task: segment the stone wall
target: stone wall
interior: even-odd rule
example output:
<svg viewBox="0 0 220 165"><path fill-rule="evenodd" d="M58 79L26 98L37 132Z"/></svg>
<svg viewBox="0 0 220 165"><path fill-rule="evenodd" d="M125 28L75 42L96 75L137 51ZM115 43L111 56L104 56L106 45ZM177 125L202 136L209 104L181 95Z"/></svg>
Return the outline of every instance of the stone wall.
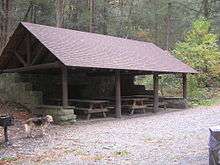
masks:
<svg viewBox="0 0 220 165"><path fill-rule="evenodd" d="M19 103L30 109L38 105L42 104L43 99L42 98L42 92L33 90L32 85L31 83L27 82L23 82L19 74L1 74L0 77L0 96L2 100Z"/></svg>
<svg viewBox="0 0 220 165"><path fill-rule="evenodd" d="M27 82L31 84L32 85L32 89L36 91L41 91L43 95L43 99L42 104L46 104L50 101L47 99L54 98L60 98L61 100L62 95L62 91L61 76L57 74L20 74L21 79L23 82Z"/></svg>
<svg viewBox="0 0 220 165"><path fill-rule="evenodd" d="M37 107L32 111L33 115L38 116L42 116L49 115L53 116L53 117L55 123L70 124L75 122L76 120L76 115L74 113L74 107L70 107L64 108L61 106L54 106L46 105L42 105Z"/></svg>

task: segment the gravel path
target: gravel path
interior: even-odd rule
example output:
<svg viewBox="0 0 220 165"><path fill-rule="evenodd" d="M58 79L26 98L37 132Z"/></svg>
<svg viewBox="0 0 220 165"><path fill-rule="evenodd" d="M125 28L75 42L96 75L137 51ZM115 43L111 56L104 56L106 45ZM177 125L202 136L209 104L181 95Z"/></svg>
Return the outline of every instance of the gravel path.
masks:
<svg viewBox="0 0 220 165"><path fill-rule="evenodd" d="M10 134L14 134L12 139L13 145L6 149L0 149L0 158L9 159L13 157L18 159L12 162L14 164L43 164L47 165L54 164L92 164L133 164L131 165L142 164L144 165L149 164L191 164L195 165L208 164L208 148L207 146L209 133L208 128L220 124L220 105L211 107L191 109L178 111L165 112L161 112L154 114L129 118L117 119L98 120L78 123L70 126L52 126L46 137L39 137L28 139L24 138L23 132L19 128L11 127Z"/></svg>

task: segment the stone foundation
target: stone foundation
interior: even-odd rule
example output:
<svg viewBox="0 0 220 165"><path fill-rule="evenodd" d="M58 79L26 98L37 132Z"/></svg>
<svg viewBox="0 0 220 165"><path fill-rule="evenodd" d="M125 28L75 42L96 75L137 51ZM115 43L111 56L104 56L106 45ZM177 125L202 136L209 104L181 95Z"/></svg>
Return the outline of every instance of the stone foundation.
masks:
<svg viewBox="0 0 220 165"><path fill-rule="evenodd" d="M42 116L40 115L46 116L44 115L49 115L53 116L54 120L55 123L64 124L71 124L75 122L76 120L76 115L74 113L74 107L72 106L66 107L68 108L64 108L61 106L44 105L40 105L42 106L38 106L32 111L33 115L38 116Z"/></svg>

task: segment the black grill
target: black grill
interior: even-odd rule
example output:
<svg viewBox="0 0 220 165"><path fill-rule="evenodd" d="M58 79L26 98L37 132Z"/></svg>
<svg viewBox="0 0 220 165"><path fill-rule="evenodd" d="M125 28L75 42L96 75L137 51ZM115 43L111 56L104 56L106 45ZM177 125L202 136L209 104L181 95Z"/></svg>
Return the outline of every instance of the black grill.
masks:
<svg viewBox="0 0 220 165"><path fill-rule="evenodd" d="M14 124L13 120L14 121L12 116L6 115L2 115L4 116L0 116L0 127L1 125L4 129L5 144L7 144L9 142L8 137L8 133L7 132L8 126L12 126Z"/></svg>

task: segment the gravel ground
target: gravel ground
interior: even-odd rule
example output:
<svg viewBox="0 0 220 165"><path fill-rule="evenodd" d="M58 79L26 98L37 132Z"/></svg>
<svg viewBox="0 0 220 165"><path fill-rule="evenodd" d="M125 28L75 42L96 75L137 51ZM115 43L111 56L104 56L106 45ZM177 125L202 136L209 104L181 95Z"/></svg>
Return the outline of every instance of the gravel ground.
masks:
<svg viewBox="0 0 220 165"><path fill-rule="evenodd" d="M195 165L208 164L208 138L209 132L208 128L220 124L220 105L211 107L191 109L185 110L160 112L156 114L140 115L133 117L125 117L121 119L98 119L89 121L79 122L77 124L69 126L59 126L55 125L51 126L47 133L47 136L42 137L37 132L35 138L25 138L20 125L10 128L10 134L12 146L5 148L0 148L0 157L6 160L13 164L43 164L47 165L54 164L92 164L130 164L134 165L161 164L191 164ZM15 159L17 160L11 162L9 161Z"/></svg>

